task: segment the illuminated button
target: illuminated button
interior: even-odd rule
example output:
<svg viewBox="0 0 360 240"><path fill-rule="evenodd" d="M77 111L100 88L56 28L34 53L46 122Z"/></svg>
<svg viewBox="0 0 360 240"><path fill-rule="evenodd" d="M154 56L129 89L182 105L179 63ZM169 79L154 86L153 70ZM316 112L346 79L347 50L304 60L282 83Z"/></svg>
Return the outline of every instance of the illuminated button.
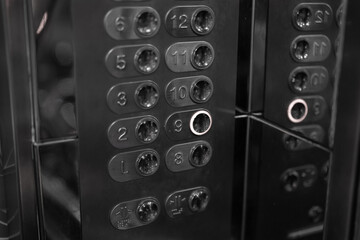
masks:
<svg viewBox="0 0 360 240"><path fill-rule="evenodd" d="M190 128L192 133L199 136L202 135L206 134L211 128L212 124L212 118L209 112L202 110L193 114L193 115L190 120Z"/></svg>
<svg viewBox="0 0 360 240"><path fill-rule="evenodd" d="M299 123L303 121L307 117L308 111L308 106L306 102L302 99L295 99L295 100L291 102L288 108L288 117L291 122L295 123Z"/></svg>

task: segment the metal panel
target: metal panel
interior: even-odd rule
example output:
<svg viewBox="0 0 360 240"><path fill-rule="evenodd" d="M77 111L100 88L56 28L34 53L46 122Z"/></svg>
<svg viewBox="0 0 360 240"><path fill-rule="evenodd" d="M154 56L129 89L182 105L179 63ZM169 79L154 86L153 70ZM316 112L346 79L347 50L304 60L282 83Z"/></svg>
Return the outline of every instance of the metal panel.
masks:
<svg viewBox="0 0 360 240"><path fill-rule="evenodd" d="M360 37L358 29L360 22L358 11L360 7L359 1L353 0L347 1L346 13L345 30L344 40L342 39L344 48L343 53L343 62L338 61L337 72L340 76L338 94L338 103L336 116L334 150L332 168L330 176L330 183L328 209L325 231L325 235L326 239L330 240L345 239L359 239L359 230L358 205L359 199L356 192L359 185L359 162L360 110L359 108L360 100L359 96L360 84L359 78L360 74L358 60L360 49L359 41Z"/></svg>
<svg viewBox="0 0 360 240"><path fill-rule="evenodd" d="M31 35L33 66L32 70L34 95L35 137L36 142L50 141L55 139L64 138L71 138L77 136L75 109L75 90L74 67L74 55L73 50L71 21L70 0L47 0L45 1L33 1L33 5L30 9L33 21L29 22L32 26L28 27L34 30Z"/></svg>
<svg viewBox="0 0 360 240"><path fill-rule="evenodd" d="M206 35L195 31L196 16L171 16L174 22L172 26L179 29L175 37L169 34L163 23L154 37L135 40L125 40L117 41L108 35L103 24L104 17L109 10L119 7L149 6L157 11L162 22L169 10L178 5L185 6L184 2L164 0L162 1L128 2L109 1L100 3L94 0L73 1L73 15L75 43L78 122L79 126L81 206L82 216L82 233L84 239L116 239L120 238L145 239L195 239L202 238L206 235L208 239L229 239L231 234L231 204L235 91L238 11L237 1L202 1L201 5L209 6L215 13L215 25ZM160 88L160 98L156 106L150 109L139 108L135 105L135 112L115 114L107 107L106 96L110 88L119 83L143 81L152 79ZM108 173L108 162L116 154L151 148L157 151L161 160L159 169L154 175L121 183L112 180ZM175 109L166 101L164 89L172 79L204 75L212 80L214 93L207 102ZM166 152L174 145L202 140L209 143L213 149L210 162L204 166L177 173L168 170L165 163ZM188 216L178 216L172 220L165 210L165 201L171 193L197 187L206 187L210 192L210 200L205 210ZM109 50L117 46L126 46L139 44L151 44L159 50L160 56L156 51L140 52L134 60L129 60L131 56L120 54L116 56L113 70L120 71L128 69L132 71L137 64L144 64L148 58L149 64L137 68L137 76L122 78L110 74L105 66L104 59ZM135 123L126 126L137 126L137 129L147 129L157 133L141 140L145 131L133 138L135 129L119 128L117 139L119 145L131 138L135 145L116 148L112 146L107 138L107 129L116 120L126 118L126 122L133 117L150 115L156 117L160 125L156 121L148 122L137 119ZM157 219L149 224L126 230L118 230L135 224L132 220L134 208L132 201L143 198L156 199L149 207L149 213L156 215L153 203L159 201L161 210ZM189 213L182 201L192 201L190 195L182 193L176 196L181 202L173 201L175 214ZM175 49L178 45L169 50L174 50L167 58L172 57L171 64L184 64L177 68L169 69L164 58L167 48L177 42L181 42L181 48ZM119 15L117 22L119 32L135 25L125 23L130 20ZM114 222L116 227L111 226L109 212L115 208L123 218ZM178 37L181 29L191 27L196 34L193 38L186 30L183 37ZM133 91L125 95L119 92L119 100L127 99L133 102ZM174 123L164 128L167 118L176 112L179 119L168 118ZM128 174L128 169L124 162L119 161L121 174ZM183 89L175 89L178 98L183 99ZM199 119L190 111L196 109L207 110L199 112ZM181 153L174 156L174 161L181 162ZM208 133L203 127L213 125ZM212 47L200 41L210 42ZM203 45L193 45L194 41ZM191 48L193 55L188 55ZM210 118L206 113L212 113ZM207 15L207 19L214 19ZM193 128L188 125L194 123ZM151 142L158 135L157 140Z"/></svg>
<svg viewBox="0 0 360 240"><path fill-rule="evenodd" d="M12 236L19 239L21 237L20 226L20 208L18 194L18 185L15 161L14 148L13 126L11 110L11 102L9 88L9 77L6 58L7 56L6 51L5 40L4 21L1 21L0 28L0 51L3 53L0 58L0 127L0 238L6 238ZM0 15L2 20L4 18L4 10L3 6L0 6L1 11Z"/></svg>
<svg viewBox="0 0 360 240"><path fill-rule="evenodd" d="M264 105L264 86L266 59L267 22L268 16L268 0L241 0L239 14L240 14L239 25L239 42L238 65L237 99L237 106L244 112L262 112Z"/></svg>
<svg viewBox="0 0 360 240"><path fill-rule="evenodd" d="M52 240L61 239L81 239L80 199L79 195L78 156L78 145L76 141L72 142L38 147L36 150L39 151L39 157L41 169L41 187L44 217L43 222L46 236L43 238Z"/></svg>
<svg viewBox="0 0 360 240"><path fill-rule="evenodd" d="M331 148L332 137L330 129L332 118L332 112L335 102L336 74L334 70L339 52L341 48L338 41L340 31L341 7L342 1L306 1L297 0L284 2L280 1L270 1L269 5L266 56L266 65L264 118L288 129L298 126L305 126L309 124L318 124L325 133L325 138L320 139L311 135L306 137ZM293 70L299 67L308 67L311 66L321 66L327 68L328 76L320 70L316 72L301 71L294 74ZM300 104L299 100L306 101ZM313 89L309 92L309 87ZM299 115L304 115L302 119Z"/></svg>
<svg viewBox="0 0 360 240"><path fill-rule="evenodd" d="M255 118L250 120L248 144L247 165L246 171L247 175L246 208L246 216L244 232L244 239L254 240L271 239L322 239L323 222L325 210L327 189L327 177L330 155L327 151L297 137L288 132L284 132L270 124Z"/></svg>
<svg viewBox="0 0 360 240"><path fill-rule="evenodd" d="M10 220L8 226L8 233L10 238L19 239L38 239L39 235L38 230L38 223L36 189L35 167L33 159L32 138L32 104L31 96L29 53L27 20L26 7L26 1L18 0L14 1L1 1L1 14L4 31L2 38L2 64L1 95L4 99L1 102L1 118L2 150L3 156L7 158L5 167L9 169L4 172L6 189L7 212Z"/></svg>

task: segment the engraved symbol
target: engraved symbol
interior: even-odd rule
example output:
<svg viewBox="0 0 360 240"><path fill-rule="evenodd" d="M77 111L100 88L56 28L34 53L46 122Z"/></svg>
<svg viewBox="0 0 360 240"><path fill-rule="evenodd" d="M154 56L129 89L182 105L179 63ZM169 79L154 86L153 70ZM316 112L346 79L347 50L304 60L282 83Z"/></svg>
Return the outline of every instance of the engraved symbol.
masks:
<svg viewBox="0 0 360 240"><path fill-rule="evenodd" d="M127 228L130 223L130 219L123 219L125 220L121 220L117 221L117 228L120 229Z"/></svg>
<svg viewBox="0 0 360 240"><path fill-rule="evenodd" d="M116 18L115 21L116 30L120 32L124 31L126 27L125 18L121 16L120 16Z"/></svg>
<svg viewBox="0 0 360 240"><path fill-rule="evenodd" d="M316 87L324 82L326 78L326 75L322 73L318 74L319 73L314 73L311 77L311 84L315 87Z"/></svg>
<svg viewBox="0 0 360 240"><path fill-rule="evenodd" d="M321 112L321 106L320 102L315 102L313 106L314 114L315 116L319 116Z"/></svg>
<svg viewBox="0 0 360 240"><path fill-rule="evenodd" d="M170 200L169 203L171 206L172 207L171 212L173 216L181 215L184 212L183 203L186 202L186 198L181 196L182 195L175 195L173 199L174 200Z"/></svg>
<svg viewBox="0 0 360 240"><path fill-rule="evenodd" d="M128 139L129 138L125 137L127 133L128 130L126 129L128 128L122 127L118 129L119 137L118 136L118 141L127 141Z"/></svg>
<svg viewBox="0 0 360 240"><path fill-rule="evenodd" d="M310 138L316 141L319 141L320 140L319 135L317 131L312 131L310 134Z"/></svg>
<svg viewBox="0 0 360 240"><path fill-rule="evenodd" d="M126 67L126 61L125 59L126 55L122 54L121 55L117 55L116 58L116 69L119 70L124 70Z"/></svg>
<svg viewBox="0 0 360 240"><path fill-rule="evenodd" d="M315 17L315 22L316 24L320 24L327 23L331 14L326 10L325 11L319 10L317 12L316 10Z"/></svg>
<svg viewBox="0 0 360 240"><path fill-rule="evenodd" d="M188 91L187 87L185 86L180 86L179 88L175 87L174 87L168 91L171 93L172 101L183 100L187 97Z"/></svg>
<svg viewBox="0 0 360 240"><path fill-rule="evenodd" d="M170 18L173 22L173 26L172 24L173 29L178 29L176 28L183 29L187 29L188 27L187 23L188 21L188 16L185 14L183 14L178 17L176 16L178 15L174 15Z"/></svg>
<svg viewBox="0 0 360 240"><path fill-rule="evenodd" d="M127 103L126 93L124 92L119 92L117 96L118 98L117 102L116 103L121 106L125 106Z"/></svg>
<svg viewBox="0 0 360 240"><path fill-rule="evenodd" d="M132 211L127 208L127 206L122 206L124 207L120 207L120 208L116 213L115 215L119 217L121 219L125 219L129 218L129 216Z"/></svg>
<svg viewBox="0 0 360 240"><path fill-rule="evenodd" d="M180 65L187 65L188 60L187 56L188 54L187 50L182 51L184 52L175 51L171 54L173 58L173 63L175 66Z"/></svg>
<svg viewBox="0 0 360 240"><path fill-rule="evenodd" d="M175 158L174 161L176 165L181 165L183 162L183 154L182 152L178 152L175 154Z"/></svg>
<svg viewBox="0 0 360 240"><path fill-rule="evenodd" d="M124 175L129 173L129 172L126 166L125 161L122 160L121 163L120 167L122 175L123 173Z"/></svg>
<svg viewBox="0 0 360 240"><path fill-rule="evenodd" d="M117 218L116 225L118 229L120 229L127 228L131 222L130 215L132 212L132 210L130 210L126 207L128 206L122 206L115 214L115 215L118 219Z"/></svg>
<svg viewBox="0 0 360 240"><path fill-rule="evenodd" d="M327 52L327 50L328 46L326 42L321 41L320 43L316 41L314 41L313 46L313 56L324 56Z"/></svg>
<svg viewBox="0 0 360 240"><path fill-rule="evenodd" d="M179 133L180 131L181 133L183 124L182 120L179 119L174 122L175 132Z"/></svg>

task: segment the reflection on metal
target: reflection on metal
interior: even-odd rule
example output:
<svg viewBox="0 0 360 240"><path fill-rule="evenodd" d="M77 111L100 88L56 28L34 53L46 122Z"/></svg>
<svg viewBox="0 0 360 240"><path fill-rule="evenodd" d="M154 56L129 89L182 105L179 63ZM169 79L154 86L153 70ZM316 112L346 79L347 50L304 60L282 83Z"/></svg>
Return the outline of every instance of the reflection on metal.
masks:
<svg viewBox="0 0 360 240"><path fill-rule="evenodd" d="M2 153L0 171L0 189L4 190L0 197L0 230L0 238L11 239L20 239L25 236L31 239L37 239L38 233L37 201L36 196L35 171L32 156L32 116L31 91L29 81L29 46L27 14L24 14L27 2L20 0L6 0L0 2L0 52L2 53L0 57L0 134ZM25 200L20 201L20 197ZM6 231L5 236L2 231Z"/></svg>
<svg viewBox="0 0 360 240"><path fill-rule="evenodd" d="M288 234L287 238L290 239L302 239L308 236L314 235L317 234L321 234L324 228L324 225L322 224L316 226L308 228L295 231Z"/></svg>
<svg viewBox="0 0 360 240"><path fill-rule="evenodd" d="M296 138L302 141L320 149L326 152L331 152L330 149L322 145L312 141L304 137L286 129L282 127L268 122L257 116L250 116L250 118L269 126L282 132L288 135Z"/></svg>
<svg viewBox="0 0 360 240"><path fill-rule="evenodd" d="M34 143L34 146L37 147L53 145L61 144L65 143L74 142L78 140L78 138L76 137L65 137L65 138L49 140L36 143Z"/></svg>
<svg viewBox="0 0 360 240"><path fill-rule="evenodd" d="M39 105L34 108L35 116L35 136L36 142L48 139L76 136L75 95L75 81L73 77L73 60L74 56L72 42L71 24L70 1L51 0L41 1L33 1L33 24L38 33L32 35L35 39L34 54L36 62L33 67L34 103Z"/></svg>
<svg viewBox="0 0 360 240"><path fill-rule="evenodd" d="M30 33L31 52L34 57L32 64L32 76L34 109L32 113L34 117L34 127L33 146L38 178L37 187L40 222L41 239L80 239L80 207L78 183L77 127L75 112L75 85L73 60L74 56L72 42L70 0L34 0L30 9L33 15L29 22L34 32Z"/></svg>
<svg viewBox="0 0 360 240"><path fill-rule="evenodd" d="M41 186L40 192L41 192L44 230L47 239L80 239L80 221L81 223L78 177L79 172L78 165L78 142L68 142L59 144L43 146L35 149L37 151L38 155L41 172L40 178Z"/></svg>

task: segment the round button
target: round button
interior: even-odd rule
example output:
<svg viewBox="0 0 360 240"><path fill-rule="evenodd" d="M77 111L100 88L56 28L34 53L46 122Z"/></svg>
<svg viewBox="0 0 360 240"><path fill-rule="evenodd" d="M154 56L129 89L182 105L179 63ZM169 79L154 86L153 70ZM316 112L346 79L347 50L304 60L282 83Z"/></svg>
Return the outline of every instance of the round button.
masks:
<svg viewBox="0 0 360 240"><path fill-rule="evenodd" d="M199 143L201 144L196 144L191 150L190 155L190 159L189 159L191 164L196 167L200 167L204 166L210 161L212 154L212 150L210 145L206 143Z"/></svg>
<svg viewBox="0 0 360 240"><path fill-rule="evenodd" d="M159 15L155 10L151 9L146 9L148 10L144 10L139 13L136 19L136 28L138 35L142 36L143 37L149 37L153 36L158 32L160 24L160 19Z"/></svg>
<svg viewBox="0 0 360 240"><path fill-rule="evenodd" d="M154 199L147 199L149 200L145 200L140 203L137 208L137 215L139 220L144 223L150 223L156 220L159 214L160 210L160 206L158 202Z"/></svg>
<svg viewBox="0 0 360 240"><path fill-rule="evenodd" d="M159 99L159 90L158 86L153 83L149 82L150 83L146 83L142 84L136 89L135 96L137 104L142 108L147 109L153 108L157 103Z"/></svg>
<svg viewBox="0 0 360 240"><path fill-rule="evenodd" d="M140 48L136 53L135 56L135 65L139 72L140 72L144 74L149 74L153 72L158 68L160 60L160 54L158 50L154 47L150 46Z"/></svg>
<svg viewBox="0 0 360 240"><path fill-rule="evenodd" d="M192 54L192 57L191 62L194 68L201 70L210 67L213 62L214 58L214 51L211 45L207 44L199 44L194 50Z"/></svg>
<svg viewBox="0 0 360 240"><path fill-rule="evenodd" d="M154 151L148 151L141 153L138 157L136 163L136 168L141 175L144 176L149 176L154 174L159 168L160 162L160 158L158 154Z"/></svg>
<svg viewBox="0 0 360 240"><path fill-rule="evenodd" d="M210 33L212 30L215 24L215 18L214 13L212 9L205 7L207 8L200 8L195 11L192 17L192 20L191 25L194 32L200 35L204 35Z"/></svg>
<svg viewBox="0 0 360 240"><path fill-rule="evenodd" d="M205 189L199 189L192 192L189 198L189 205L190 209L194 212L200 212L205 210L209 202L210 198L208 191Z"/></svg>
<svg viewBox="0 0 360 240"><path fill-rule="evenodd" d="M160 131L159 127L159 123L156 119L151 117L141 119L137 124L136 129L136 135L139 140L144 143L150 143L154 141L155 141L158 136Z"/></svg>

